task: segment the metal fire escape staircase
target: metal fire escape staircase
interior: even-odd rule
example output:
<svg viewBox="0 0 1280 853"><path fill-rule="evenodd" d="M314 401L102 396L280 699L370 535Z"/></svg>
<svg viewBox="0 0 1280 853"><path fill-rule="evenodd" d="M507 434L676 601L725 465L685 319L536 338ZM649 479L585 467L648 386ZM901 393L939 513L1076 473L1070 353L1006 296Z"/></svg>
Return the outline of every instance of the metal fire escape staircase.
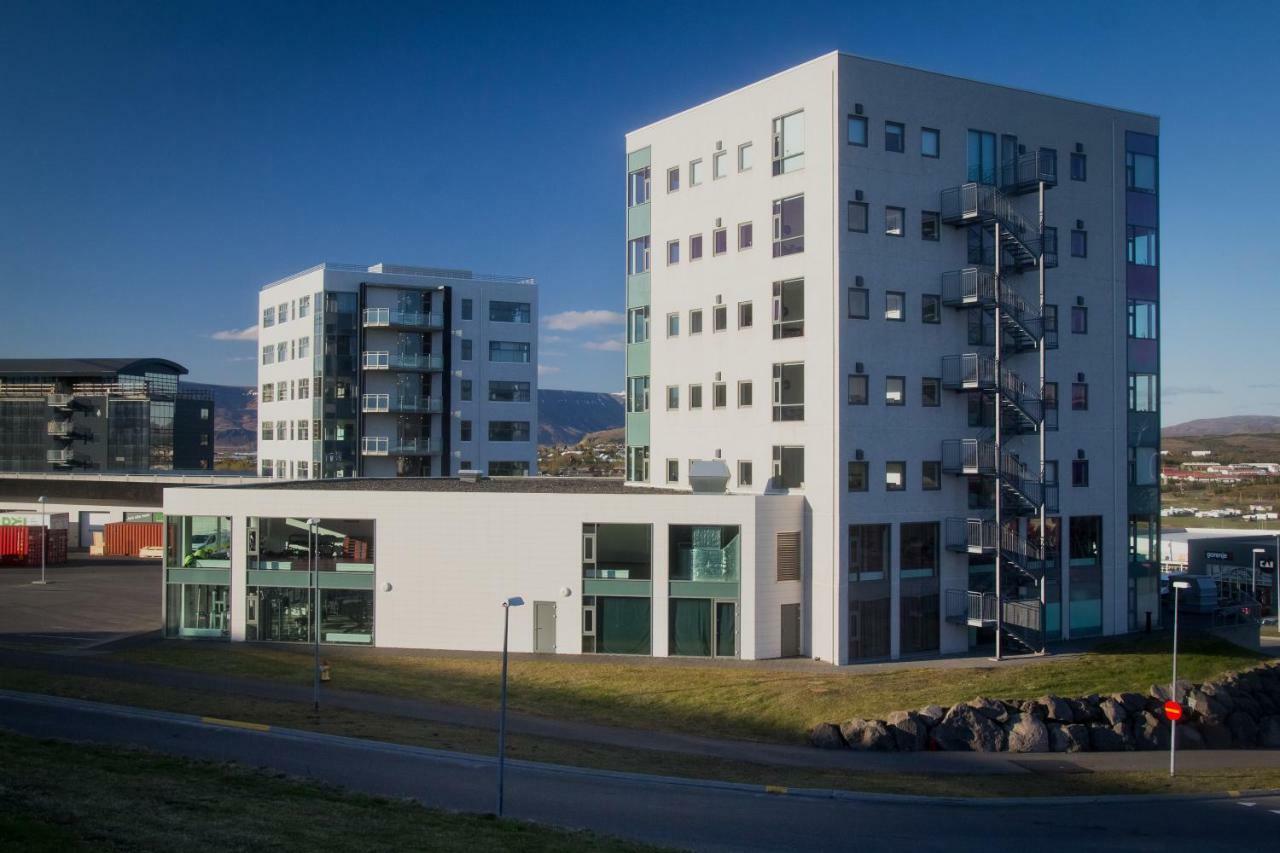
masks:
<svg viewBox="0 0 1280 853"><path fill-rule="evenodd" d="M978 226L993 235L995 251L990 266L970 266L943 274L943 305L992 317L995 333L994 354L973 352L943 357L943 388L978 395L994 403L995 427L988 435L943 441L943 473L994 482L994 512L976 517L947 519L946 548L995 562L995 590L948 589L945 616L951 622L995 631L997 659L1002 656L1006 639L1031 652L1043 652L1045 642L1044 613L1046 556L1038 542L1029 541L1022 532L1023 519L1038 518L1043 531L1047 513L1058 511L1058 486L1044 479L1045 432L1057 429L1057 409L1045 400L1045 352L1057 347L1056 328L1047 321L1045 306L1045 270L1057 266L1056 233L1044 227L1044 192L1056 183L1056 158L1049 152L1033 152L1003 164L1000 187L971 182L942 192L942 221L959 228ZM1004 442L1019 435L1038 437L1038 471L1034 472ZM1028 383L1006 363L1010 358L1025 354L1037 355L1037 383ZM1038 273L1038 296L1032 303L1020 296L1009 277L1031 271ZM1032 225L1016 210L1012 197L1031 192L1038 193L1038 224ZM1005 595L1005 570L1017 587L1019 578L1033 582L1040 590L1039 598L1016 598Z"/></svg>

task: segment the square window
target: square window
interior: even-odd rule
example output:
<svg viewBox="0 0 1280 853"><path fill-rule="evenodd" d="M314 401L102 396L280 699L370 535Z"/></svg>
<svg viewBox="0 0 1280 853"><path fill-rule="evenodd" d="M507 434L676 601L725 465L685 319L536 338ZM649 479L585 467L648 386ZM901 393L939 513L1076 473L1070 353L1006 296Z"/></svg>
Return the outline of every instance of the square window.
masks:
<svg viewBox="0 0 1280 853"><path fill-rule="evenodd" d="M1089 463L1087 459L1074 459L1072 462L1072 487L1087 487L1089 484Z"/></svg>
<svg viewBox="0 0 1280 853"><path fill-rule="evenodd" d="M851 145L862 147L867 147L868 143L868 122L866 116L849 115L847 122L847 143Z"/></svg>
<svg viewBox="0 0 1280 853"><path fill-rule="evenodd" d="M1071 180L1078 181L1087 181L1087 160L1085 154L1072 152L1070 156L1070 173Z"/></svg>
<svg viewBox="0 0 1280 853"><path fill-rule="evenodd" d="M905 461L890 461L886 463L885 476L885 486L887 491L898 491L905 490L906 486L905 477L906 465Z"/></svg>
<svg viewBox="0 0 1280 853"><path fill-rule="evenodd" d="M847 225L849 232L868 233L869 211L868 204L865 202L850 201L848 205L847 217L848 221Z"/></svg>
<svg viewBox="0 0 1280 853"><path fill-rule="evenodd" d="M869 292L866 288L852 287L848 289L847 301L848 319L869 319Z"/></svg>
<svg viewBox="0 0 1280 853"><path fill-rule="evenodd" d="M773 201L772 209L773 237L773 258L804 252L804 196L801 194Z"/></svg>
<svg viewBox="0 0 1280 853"><path fill-rule="evenodd" d="M667 337L674 337L679 335L679 328L680 314L672 312L667 315Z"/></svg>
<svg viewBox="0 0 1280 853"><path fill-rule="evenodd" d="M680 259L680 240L672 240L667 242L667 265L673 265L678 264Z"/></svg>
<svg viewBox="0 0 1280 853"><path fill-rule="evenodd" d="M921 211L921 239L925 241L940 241L940 213L932 211Z"/></svg>
<svg viewBox="0 0 1280 853"><path fill-rule="evenodd" d="M921 405L924 407L936 407L940 406L941 390L941 382L940 378L926 377L922 378L921 391Z"/></svg>
<svg viewBox="0 0 1280 853"><path fill-rule="evenodd" d="M723 178L727 176L727 152L720 151L713 154L712 160L713 176L713 180Z"/></svg>
<svg viewBox="0 0 1280 853"><path fill-rule="evenodd" d="M848 461L847 470L847 491L852 492L867 492L869 485L869 463L863 460Z"/></svg>
<svg viewBox="0 0 1280 853"><path fill-rule="evenodd" d="M905 405L905 377L901 376L886 376L885 397L885 403L889 406L901 406Z"/></svg>
<svg viewBox="0 0 1280 853"><path fill-rule="evenodd" d="M1074 382L1072 385L1072 410L1077 411L1084 411L1088 410L1088 384L1081 382Z"/></svg>
<svg viewBox="0 0 1280 853"><path fill-rule="evenodd" d="M701 234L696 234L689 237L689 256L691 261L701 259L703 252L703 239Z"/></svg>
<svg viewBox="0 0 1280 853"><path fill-rule="evenodd" d="M690 162L689 167L689 186L693 187L701 184L703 179L702 159L697 159Z"/></svg>
<svg viewBox="0 0 1280 853"><path fill-rule="evenodd" d="M743 460L738 461L738 486L748 486L752 485L753 466L751 461Z"/></svg>
<svg viewBox="0 0 1280 853"><path fill-rule="evenodd" d="M885 121L885 150L892 152L901 153L905 151L905 127L902 123Z"/></svg>
<svg viewBox="0 0 1280 853"><path fill-rule="evenodd" d="M886 235L900 237L904 236L905 230L905 209L900 207L886 206L885 211L885 231Z"/></svg>
<svg viewBox="0 0 1280 853"><path fill-rule="evenodd" d="M693 335L702 333L702 309L694 309L689 312L689 334Z"/></svg>
<svg viewBox="0 0 1280 853"><path fill-rule="evenodd" d="M753 244L753 223L748 222L738 224L738 249L742 250L751 248Z"/></svg>
<svg viewBox="0 0 1280 853"><path fill-rule="evenodd" d="M727 330L727 306L723 305L718 305L713 307L713 332L720 332Z"/></svg>
<svg viewBox="0 0 1280 853"><path fill-rule="evenodd" d="M672 483L678 482L679 478L679 464L677 459L668 459L666 462L666 476L667 482Z"/></svg>
<svg viewBox="0 0 1280 853"><path fill-rule="evenodd" d="M691 384L689 387L689 409L702 409L702 388L701 384Z"/></svg>
<svg viewBox="0 0 1280 853"><path fill-rule="evenodd" d="M847 401L849 405L868 405L868 376L864 374L849 374L847 380L848 385L847 392Z"/></svg>
<svg viewBox="0 0 1280 853"><path fill-rule="evenodd" d="M1129 151L1126 155L1126 185L1127 189L1140 192L1157 193L1158 165L1156 156Z"/></svg>
<svg viewBox="0 0 1280 853"><path fill-rule="evenodd" d="M727 407L727 384L723 382L718 382L712 384L713 394L713 409L721 409Z"/></svg>
<svg viewBox="0 0 1280 853"><path fill-rule="evenodd" d="M922 322L928 324L940 324L941 320L941 296L934 294L922 294L921 311L922 311L921 318Z"/></svg>
<svg viewBox="0 0 1280 853"><path fill-rule="evenodd" d="M901 322L905 321L905 293L892 291L887 291L886 296L884 319L891 321L897 321Z"/></svg>
<svg viewBox="0 0 1280 853"><path fill-rule="evenodd" d="M752 302L748 301L738 303L738 329L751 327L753 324L753 309Z"/></svg>
<svg viewBox="0 0 1280 853"><path fill-rule="evenodd" d="M679 410L679 386L666 386L666 406L667 410Z"/></svg>
<svg viewBox="0 0 1280 853"><path fill-rule="evenodd" d="M941 462L936 460L922 461L921 482L921 486L922 490L941 490Z"/></svg>
<svg viewBox="0 0 1280 853"><path fill-rule="evenodd" d="M753 148L752 143L748 142L738 146L738 171L743 172L751 170L753 162Z"/></svg>
<svg viewBox="0 0 1280 853"><path fill-rule="evenodd" d="M667 172L667 192L671 193L679 190L680 186L680 172L679 167L670 167Z"/></svg>
<svg viewBox="0 0 1280 853"><path fill-rule="evenodd" d="M1071 255L1074 257L1087 257L1087 232L1083 230L1073 230L1071 232Z"/></svg>
<svg viewBox="0 0 1280 853"><path fill-rule="evenodd" d="M738 406L742 408L751 407L753 403L753 386L751 381L747 380L742 380L738 382Z"/></svg>
<svg viewBox="0 0 1280 853"><path fill-rule="evenodd" d="M1088 331L1088 311L1087 307L1078 305L1071 308L1071 334L1086 334Z"/></svg>
<svg viewBox="0 0 1280 853"><path fill-rule="evenodd" d="M921 129L921 154L923 157L934 158L940 157L940 130L925 127Z"/></svg>
<svg viewBox="0 0 1280 853"><path fill-rule="evenodd" d="M713 242L713 256L721 255L727 252L727 228L719 228L713 230L712 234Z"/></svg>

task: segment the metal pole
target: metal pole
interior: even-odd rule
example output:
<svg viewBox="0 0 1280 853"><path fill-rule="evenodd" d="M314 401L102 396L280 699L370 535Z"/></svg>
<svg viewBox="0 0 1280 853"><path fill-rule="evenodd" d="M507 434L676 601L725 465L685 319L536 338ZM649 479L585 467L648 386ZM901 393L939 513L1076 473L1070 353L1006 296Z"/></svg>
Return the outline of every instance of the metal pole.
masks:
<svg viewBox="0 0 1280 853"><path fill-rule="evenodd" d="M1039 183L1039 217L1040 255L1038 262L1039 305L1041 332L1038 352L1041 416L1039 435L1040 477L1041 485L1041 503L1039 515L1041 555L1040 591L1041 613L1041 653L1045 652L1047 645L1047 628L1044 615L1047 610L1047 495L1046 470L1047 410L1044 397L1046 378L1047 341L1045 323L1046 285L1046 270L1044 257L1045 193L1045 183L1042 179Z"/></svg>
<svg viewBox="0 0 1280 853"><path fill-rule="evenodd" d="M1251 593L1255 603L1257 600L1257 579L1258 557L1259 549L1254 548L1252 552L1252 572Z"/></svg>
<svg viewBox="0 0 1280 853"><path fill-rule="evenodd" d="M995 660L1002 660L1003 607L1002 558L1001 550L1003 531L1002 502L1002 382L1003 366L1002 359L1001 298L1002 294L1001 265L1000 225L997 220L994 229L994 282L995 296L994 323L995 345L995 396L994 400L995 418L995 462L996 470L995 509L997 528L995 559L996 624L995 636Z"/></svg>
<svg viewBox="0 0 1280 853"><path fill-rule="evenodd" d="M510 606L505 601L502 605L504 613L504 625L501 676L500 718L499 725L497 775L497 814L500 818L503 814L505 746L507 695L508 651L509 616Z"/></svg>
<svg viewBox="0 0 1280 853"><path fill-rule="evenodd" d="M46 511L45 498L40 498L42 539L41 544L41 578L40 583L43 585L47 583L46 576L46 554L49 536L48 533L48 524Z"/></svg>
<svg viewBox="0 0 1280 853"><path fill-rule="evenodd" d="M1276 534L1275 550L1273 553L1273 565L1275 569L1275 581L1272 588L1270 597L1271 601L1270 605L1271 615L1277 619L1276 628L1277 634L1280 634L1280 533Z"/></svg>
<svg viewBox="0 0 1280 853"><path fill-rule="evenodd" d="M315 525L309 524L308 542L309 546L309 573L312 586L312 616L311 623L314 637L313 650L313 705L314 711L318 712L320 705L320 676L319 643L320 636L319 591L318 579L315 569L316 565L315 554Z"/></svg>
<svg viewBox="0 0 1280 853"><path fill-rule="evenodd" d="M1173 638L1172 671L1172 678L1170 692L1171 701L1177 702L1177 652L1179 587L1174 585L1174 615ZM1173 719L1171 723L1170 756L1169 774L1173 778L1175 770L1176 730L1177 719Z"/></svg>

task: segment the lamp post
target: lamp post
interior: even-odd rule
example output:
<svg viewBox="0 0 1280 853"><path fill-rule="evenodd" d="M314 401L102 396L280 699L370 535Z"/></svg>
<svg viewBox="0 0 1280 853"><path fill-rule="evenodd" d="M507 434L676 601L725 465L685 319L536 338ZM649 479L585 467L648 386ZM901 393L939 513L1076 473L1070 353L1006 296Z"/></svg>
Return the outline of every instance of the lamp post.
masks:
<svg viewBox="0 0 1280 853"><path fill-rule="evenodd" d="M312 588L311 602L312 610L311 626L313 631L313 709L318 713L320 700L320 659L319 655L320 637L320 618L319 589L316 554L317 527L320 522L320 518L307 518L308 532L308 563L309 577Z"/></svg>
<svg viewBox="0 0 1280 853"><path fill-rule="evenodd" d="M508 657L509 618L510 608L522 606L524 602L522 597L514 596L502 602L504 617L501 676L501 690L497 774L497 807L496 812L499 817L503 816L504 796L505 731L506 725Z"/></svg>
<svg viewBox="0 0 1280 853"><path fill-rule="evenodd" d="M46 585L46 555L48 540L48 533L46 509L46 496L41 496L36 499L40 507L41 521L41 575L39 581L33 581L33 584L40 585Z"/></svg>
<svg viewBox="0 0 1280 853"><path fill-rule="evenodd" d="M1170 691L1170 700L1177 703L1177 646L1178 628L1179 590L1190 589L1191 583L1185 580L1175 580L1172 584L1174 591L1174 614L1172 664L1172 677ZM1170 747L1170 776L1174 776L1175 768L1176 728L1177 718L1171 718Z"/></svg>

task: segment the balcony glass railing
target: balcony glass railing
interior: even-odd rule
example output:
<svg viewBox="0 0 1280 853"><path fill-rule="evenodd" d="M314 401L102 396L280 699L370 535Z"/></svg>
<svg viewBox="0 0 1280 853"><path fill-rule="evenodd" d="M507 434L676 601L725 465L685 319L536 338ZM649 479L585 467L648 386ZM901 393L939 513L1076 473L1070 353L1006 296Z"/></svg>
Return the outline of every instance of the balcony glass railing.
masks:
<svg viewBox="0 0 1280 853"><path fill-rule="evenodd" d="M424 414L441 412L443 407L442 398L415 396L401 396L389 394L364 394L362 398L361 408L364 413L417 413Z"/></svg>
<svg viewBox="0 0 1280 853"><path fill-rule="evenodd" d="M361 451L362 455L371 456L383 456L388 455L389 451L390 441L389 437L370 437L366 436L361 439Z"/></svg>
<svg viewBox="0 0 1280 853"><path fill-rule="evenodd" d="M403 354L384 352L367 352L363 353L362 362L364 369L419 371L441 371L443 367L443 356L432 354Z"/></svg>
<svg viewBox="0 0 1280 853"><path fill-rule="evenodd" d="M443 328L443 314L436 312L420 312L400 310L388 308L366 308L363 313L363 325L367 328L392 327L430 329Z"/></svg>

